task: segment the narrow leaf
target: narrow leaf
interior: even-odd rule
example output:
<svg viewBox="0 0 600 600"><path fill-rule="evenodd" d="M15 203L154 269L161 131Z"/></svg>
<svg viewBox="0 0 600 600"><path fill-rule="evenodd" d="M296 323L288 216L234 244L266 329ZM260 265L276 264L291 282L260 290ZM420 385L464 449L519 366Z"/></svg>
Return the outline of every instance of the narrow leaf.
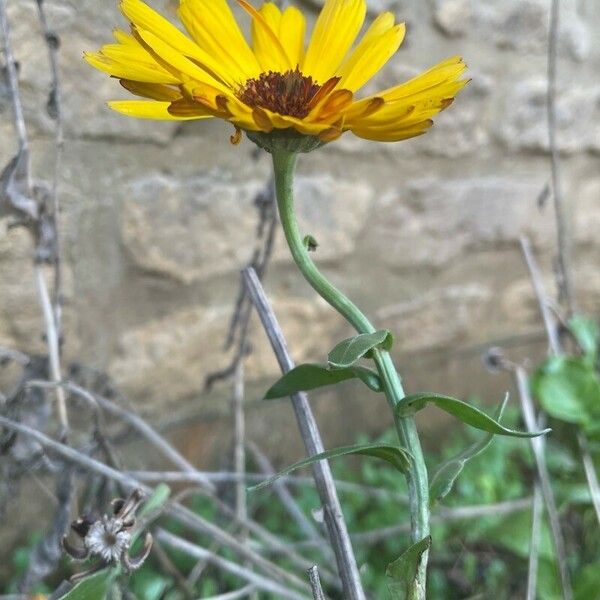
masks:
<svg viewBox="0 0 600 600"><path fill-rule="evenodd" d="M418 571L423 554L428 551L431 545L431 536L428 536L408 549L396 560L388 565L385 574L393 580L387 585L393 600L414 600L419 597L416 582Z"/></svg>
<svg viewBox="0 0 600 600"><path fill-rule="evenodd" d="M319 461L349 455L358 455L374 457L384 460L391 464L400 471L406 473L410 466L410 456L407 451L399 447L385 444L369 444L365 445L357 445L335 448L302 460L295 463L275 475L255 486L248 488L248 491L256 491L268 486L282 477L287 475L300 468L311 465Z"/></svg>
<svg viewBox="0 0 600 600"><path fill-rule="evenodd" d="M289 396L297 392L310 390L335 384L350 379L358 378L372 390L378 392L382 391L382 386L379 376L372 370L359 366L343 369L330 369L326 366L315 364L304 364L296 367L281 377L266 393L265 399L270 400Z"/></svg>
<svg viewBox="0 0 600 600"><path fill-rule="evenodd" d="M478 442L474 444L456 456L443 463L432 476L430 486L430 501L432 505L444 498L451 490L456 480L469 460L483 452L491 443L495 434L489 433ZM495 418L499 421L501 417L508 400L508 393L495 414Z"/></svg>
<svg viewBox="0 0 600 600"><path fill-rule="evenodd" d="M362 334L345 340L336 345L329 354L328 361L332 368L339 369L349 367L353 365L375 348L380 347L389 350L393 343L393 335L387 330L382 330L367 334Z"/></svg>
<svg viewBox="0 0 600 600"><path fill-rule="evenodd" d="M164 506L167 502L171 494L171 490L169 486L161 482L156 488L153 493L145 502L139 513L139 517L150 517L162 510Z"/></svg>
<svg viewBox="0 0 600 600"><path fill-rule="evenodd" d="M569 329L577 341L584 354L593 357L597 355L600 338L600 329L597 322L583 315L574 315L569 321L568 325Z"/></svg>
<svg viewBox="0 0 600 600"><path fill-rule="evenodd" d="M106 597L112 582L115 576L115 571L112 569L106 569L90 576L78 583L68 592L61 597L60 600L104 600Z"/></svg>
<svg viewBox="0 0 600 600"><path fill-rule="evenodd" d="M548 433L550 429L536 432L516 431L504 427L494 419L478 409L461 400L446 396L428 393L406 396L398 406L397 410L400 417L404 417L424 408L428 403L432 403L442 410L452 415L468 425L493 434L527 438L536 437Z"/></svg>

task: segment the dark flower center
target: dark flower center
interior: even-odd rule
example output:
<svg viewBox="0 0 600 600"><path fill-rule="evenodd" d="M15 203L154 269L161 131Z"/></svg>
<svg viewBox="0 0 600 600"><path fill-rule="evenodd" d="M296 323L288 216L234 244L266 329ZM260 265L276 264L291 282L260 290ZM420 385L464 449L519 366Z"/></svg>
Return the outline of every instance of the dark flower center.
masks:
<svg viewBox="0 0 600 600"><path fill-rule="evenodd" d="M267 109L278 114L295 117L301 119L307 116L312 107L311 102L322 87L312 79L312 77L303 75L296 66L296 70L290 70L284 73L272 72L263 73L257 78L248 80L238 92L238 98L247 105L253 108Z"/></svg>

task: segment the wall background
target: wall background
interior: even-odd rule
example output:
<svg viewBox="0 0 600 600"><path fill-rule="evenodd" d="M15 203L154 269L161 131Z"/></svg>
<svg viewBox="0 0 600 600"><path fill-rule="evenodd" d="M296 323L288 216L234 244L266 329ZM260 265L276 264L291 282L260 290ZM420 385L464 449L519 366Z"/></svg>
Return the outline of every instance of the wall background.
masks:
<svg viewBox="0 0 600 600"><path fill-rule="evenodd" d="M350 137L301 159L297 193L304 227L321 242L317 258L327 273L382 325L397 333L397 349L410 391L432 389L458 394L479 393L495 401L509 382L486 374L478 361L481 348L499 339L526 356L539 351L540 319L517 243L520 234L528 234L549 275L555 235L551 210L538 208L537 200L550 177L545 114L546 58L549 0L371 1L372 14L391 8L408 24L407 42L375 83L381 89L453 54L462 54L470 67L471 84L426 136L396 145L379 145ZM255 159L250 141L232 148L229 128L221 122L174 124L129 120L105 109L104 101L122 96L117 83L87 67L81 53L107 42L119 18L115 0L46 0L51 25L61 37L62 88L67 140L60 186L65 267L65 357L108 373L133 404L158 422L177 426L182 443L195 455L230 429L214 426L228 410L229 386L219 386L210 394L201 394L204 376L228 363L221 349L238 284L238 272L251 256L257 220L253 199L270 174L267 155ZM600 310L599 232L600 228L600 48L593 39L600 26L600 4L592 0L562 1L558 103L559 139L574 236L575 276L580 307L597 315ZM317 361L349 331L298 277L279 238L266 284L297 361ZM13 0L8 3L36 174L49 179L53 166L52 122L44 112L50 78L33 1ZM30 352L43 351L42 326L34 288L29 238L18 230L7 231L3 222L0 231L0 344ZM255 352L248 364L250 427L255 436L268 433L274 443L288 439L291 419L286 405L266 408L256 400L278 371L262 333L255 327ZM364 404L364 392L350 385L335 399L316 400L321 421L330 440L353 440L356 429L378 430L388 417L378 400ZM0 160L5 165L14 150L11 114L0 86ZM175 18L176 1L152 0L152 6ZM435 427L426 413L423 427Z"/></svg>

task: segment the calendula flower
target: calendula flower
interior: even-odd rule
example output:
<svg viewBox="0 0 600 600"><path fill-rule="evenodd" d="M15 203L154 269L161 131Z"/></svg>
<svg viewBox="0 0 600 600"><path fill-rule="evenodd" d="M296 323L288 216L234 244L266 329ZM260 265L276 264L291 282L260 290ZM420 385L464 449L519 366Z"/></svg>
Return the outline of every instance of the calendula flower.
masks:
<svg viewBox="0 0 600 600"><path fill-rule="evenodd" d="M366 0L326 0L307 45L305 17L296 7L289 7L282 12L274 2L267 2L258 10L246 0L236 1L251 17L251 44L245 39L226 0L180 0L178 13L188 36L140 0L121 0L121 10L131 25L131 33L115 30L116 42L84 56L92 66L118 79L128 91L146 100L113 101L108 104L112 109L129 116L151 119L184 120L218 117L232 123L237 130L231 141L238 142L243 129L255 140L283 133L296 138L304 136L320 143L332 141L347 131L367 140L397 141L423 134L432 124L431 118L451 104L455 96L467 82L460 77L466 68L460 57L449 58L410 80L376 94L358 97L359 90L383 67L399 48L405 36L405 24L396 24L393 13L386 12L377 17L356 44L366 16Z"/></svg>

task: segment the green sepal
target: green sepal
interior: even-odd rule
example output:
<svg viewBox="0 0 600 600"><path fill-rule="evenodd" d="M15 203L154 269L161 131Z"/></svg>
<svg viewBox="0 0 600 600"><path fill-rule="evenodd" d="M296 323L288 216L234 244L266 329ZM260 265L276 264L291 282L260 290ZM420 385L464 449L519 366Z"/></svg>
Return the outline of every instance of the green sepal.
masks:
<svg viewBox="0 0 600 600"><path fill-rule="evenodd" d="M366 444L341 447L329 450L310 457L297 462L257 485L248 488L248 491L257 491L270 485L277 480L287 475L300 468L309 466L319 461L349 455L358 455L374 457L384 460L393 465L395 468L404 473L408 472L410 465L410 456L408 452L401 447L385 444Z"/></svg>
<svg viewBox="0 0 600 600"><path fill-rule="evenodd" d="M314 364L303 364L296 367L281 377L266 393L264 399L271 400L286 397L301 391L307 391L335 384L349 379L359 379L372 390L376 392L381 392L383 388L378 374L367 368L358 366L342 369L331 369L324 365Z"/></svg>
<svg viewBox="0 0 600 600"><path fill-rule="evenodd" d="M355 364L357 361L366 356L375 348L381 348L385 350L390 350L393 344L393 337L390 331L386 330L380 330L375 332L367 334L362 334L344 340L335 346L328 356L328 361L330 366L335 369L347 368Z"/></svg>
<svg viewBox="0 0 600 600"><path fill-rule="evenodd" d="M430 549L432 540L430 535L422 540L416 543L408 549L397 559L388 565L386 569L386 575L393 580L387 584L392 600L414 600L419 597L416 588L418 571L423 554Z"/></svg>
<svg viewBox="0 0 600 600"><path fill-rule="evenodd" d="M502 426L494 419L480 410L461 400L447 396L430 393L422 393L405 397L396 407L397 413L401 418L412 415L430 403L458 419L467 425L494 434L514 437L529 438L536 437L548 433L551 429L534 432L512 430Z"/></svg>

